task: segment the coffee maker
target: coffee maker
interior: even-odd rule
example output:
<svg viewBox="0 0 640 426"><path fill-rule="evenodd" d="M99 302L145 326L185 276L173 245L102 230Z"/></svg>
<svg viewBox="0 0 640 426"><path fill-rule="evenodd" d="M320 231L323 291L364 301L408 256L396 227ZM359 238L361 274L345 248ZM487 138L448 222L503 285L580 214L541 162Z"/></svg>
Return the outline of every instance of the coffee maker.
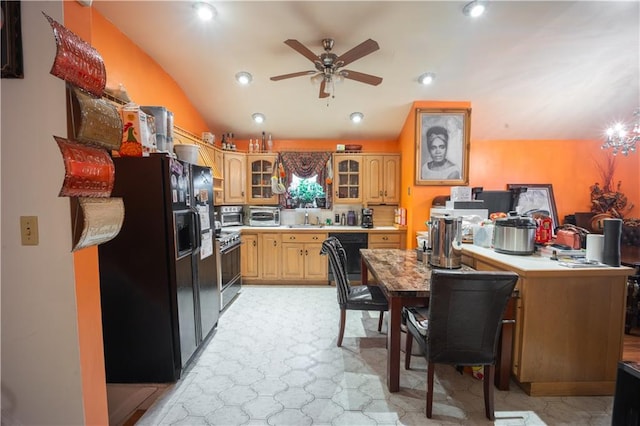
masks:
<svg viewBox="0 0 640 426"><path fill-rule="evenodd" d="M361 227L364 228L372 228L374 227L373 222L373 209L367 208L363 208L362 211L362 216Z"/></svg>

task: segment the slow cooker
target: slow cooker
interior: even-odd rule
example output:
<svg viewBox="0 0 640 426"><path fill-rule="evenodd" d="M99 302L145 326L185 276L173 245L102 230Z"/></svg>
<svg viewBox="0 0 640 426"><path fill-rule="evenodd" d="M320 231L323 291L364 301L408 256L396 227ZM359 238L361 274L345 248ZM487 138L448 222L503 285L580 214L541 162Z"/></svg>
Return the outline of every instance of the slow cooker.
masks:
<svg viewBox="0 0 640 426"><path fill-rule="evenodd" d="M496 219L495 224L492 243L495 251L501 253L515 255L532 255L535 249L535 236L537 225L533 218L526 216L509 216L505 218Z"/></svg>

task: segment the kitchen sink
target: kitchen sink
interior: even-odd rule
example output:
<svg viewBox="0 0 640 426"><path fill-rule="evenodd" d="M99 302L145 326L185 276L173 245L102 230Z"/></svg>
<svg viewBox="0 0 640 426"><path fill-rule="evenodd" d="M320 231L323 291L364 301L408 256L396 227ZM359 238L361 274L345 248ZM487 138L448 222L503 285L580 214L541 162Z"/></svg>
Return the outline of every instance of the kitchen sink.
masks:
<svg viewBox="0 0 640 426"><path fill-rule="evenodd" d="M288 225L288 228L298 228L302 229L317 228L322 228L326 225L322 224L315 224L317 225L309 224L295 224L291 225Z"/></svg>

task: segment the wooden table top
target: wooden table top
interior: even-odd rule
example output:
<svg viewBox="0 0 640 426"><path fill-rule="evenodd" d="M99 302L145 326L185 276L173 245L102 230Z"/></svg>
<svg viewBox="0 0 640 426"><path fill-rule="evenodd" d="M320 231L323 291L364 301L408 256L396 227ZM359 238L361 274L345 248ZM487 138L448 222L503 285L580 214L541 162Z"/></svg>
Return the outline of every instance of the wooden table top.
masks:
<svg viewBox="0 0 640 426"><path fill-rule="evenodd" d="M428 297L432 267L426 262L417 260L416 250L390 249L360 249L362 259L371 273L390 295L395 296L422 297ZM474 271L471 267L464 265L459 270Z"/></svg>

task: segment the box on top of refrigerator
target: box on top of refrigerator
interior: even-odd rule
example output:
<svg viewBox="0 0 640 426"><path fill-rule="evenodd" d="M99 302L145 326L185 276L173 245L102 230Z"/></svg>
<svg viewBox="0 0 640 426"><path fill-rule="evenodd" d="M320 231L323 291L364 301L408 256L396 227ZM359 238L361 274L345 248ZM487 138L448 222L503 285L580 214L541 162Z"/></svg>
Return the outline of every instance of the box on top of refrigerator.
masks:
<svg viewBox="0 0 640 426"><path fill-rule="evenodd" d="M150 152L156 152L154 117L147 114L137 105L131 103L122 107L121 111L123 126L122 144L119 153L123 156L148 156Z"/></svg>

